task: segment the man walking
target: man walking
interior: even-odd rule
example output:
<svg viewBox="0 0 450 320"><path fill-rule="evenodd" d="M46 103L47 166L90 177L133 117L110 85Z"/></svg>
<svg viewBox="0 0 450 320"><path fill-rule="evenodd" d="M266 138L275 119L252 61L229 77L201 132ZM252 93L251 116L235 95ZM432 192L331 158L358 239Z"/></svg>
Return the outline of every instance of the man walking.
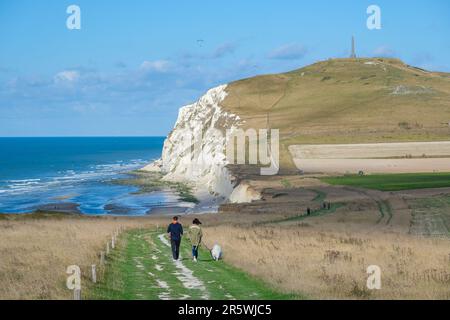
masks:
<svg viewBox="0 0 450 320"><path fill-rule="evenodd" d="M179 249L183 233L183 229L182 225L178 222L178 217L176 216L172 218L172 222L168 227L167 231L169 238L171 242L171 246L173 258L174 260L178 260L179 258Z"/></svg>

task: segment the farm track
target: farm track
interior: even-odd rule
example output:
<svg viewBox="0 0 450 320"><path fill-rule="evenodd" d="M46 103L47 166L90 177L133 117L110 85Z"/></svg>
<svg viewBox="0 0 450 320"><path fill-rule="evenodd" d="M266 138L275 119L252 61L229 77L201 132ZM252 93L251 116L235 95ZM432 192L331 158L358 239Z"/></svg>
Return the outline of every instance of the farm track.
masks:
<svg viewBox="0 0 450 320"><path fill-rule="evenodd" d="M215 300L254 299L292 299L292 296L279 293L261 281L227 264L223 261L213 261L206 250L201 249L198 263L191 261L190 247L187 240L182 241L179 261L174 261L171 256L170 244L162 230L131 230L123 235L116 250L108 257L106 269L103 279L90 290L89 298L96 299L154 300L204 300L211 299Z"/></svg>

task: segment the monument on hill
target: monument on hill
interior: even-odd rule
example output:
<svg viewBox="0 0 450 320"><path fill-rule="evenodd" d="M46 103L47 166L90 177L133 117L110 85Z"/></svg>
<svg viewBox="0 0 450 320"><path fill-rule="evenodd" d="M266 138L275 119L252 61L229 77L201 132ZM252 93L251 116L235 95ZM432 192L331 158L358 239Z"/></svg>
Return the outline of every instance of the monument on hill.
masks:
<svg viewBox="0 0 450 320"><path fill-rule="evenodd" d="M355 40L353 35L352 38L352 48L350 58L356 58L355 47Z"/></svg>

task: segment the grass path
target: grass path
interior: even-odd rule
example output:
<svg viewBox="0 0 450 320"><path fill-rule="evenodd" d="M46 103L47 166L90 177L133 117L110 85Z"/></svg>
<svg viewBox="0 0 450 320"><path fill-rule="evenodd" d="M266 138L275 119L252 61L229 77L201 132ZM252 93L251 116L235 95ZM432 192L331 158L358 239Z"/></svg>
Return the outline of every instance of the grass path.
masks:
<svg viewBox="0 0 450 320"><path fill-rule="evenodd" d="M358 193L367 197L374 201L377 206L380 216L376 222L376 224L380 224L385 223L383 224L389 225L393 217L393 211L391 206L388 200L384 200L378 195L374 193L376 191L362 189L355 187L344 187L343 189L354 192Z"/></svg>
<svg viewBox="0 0 450 320"><path fill-rule="evenodd" d="M320 207L316 209L311 209L309 216L305 213L284 218L271 220L267 221L263 221L254 225L282 224L289 224L295 222L301 221L309 218L321 216L331 214L337 212L335 211L346 205L343 203L332 203L329 209L322 206L327 197L326 193L322 191L314 189L308 189L306 190L311 191L316 194L314 198L310 201L320 204Z"/></svg>
<svg viewBox="0 0 450 320"><path fill-rule="evenodd" d="M157 300L178 299L218 299L222 300L241 299L292 299L294 296L279 293L258 279L252 277L246 273L231 266L222 261L213 261L206 250L201 249L199 255L199 261L196 263L191 260L190 247L186 240L182 241L180 261L173 261L171 256L170 245L162 231L145 229L129 231L121 236L117 249L112 252L108 258L106 270L100 281L89 289L88 298L93 299Z"/></svg>
<svg viewBox="0 0 450 320"><path fill-rule="evenodd" d="M309 219L309 218L321 216L330 214L334 213L340 208L344 206L344 204L342 203L332 203L330 209L328 209L320 208L315 210L311 210L311 211L310 215L302 214L289 217L285 218L277 219L266 221L261 222L254 225L259 225L282 224L289 224L293 222L297 222Z"/></svg>

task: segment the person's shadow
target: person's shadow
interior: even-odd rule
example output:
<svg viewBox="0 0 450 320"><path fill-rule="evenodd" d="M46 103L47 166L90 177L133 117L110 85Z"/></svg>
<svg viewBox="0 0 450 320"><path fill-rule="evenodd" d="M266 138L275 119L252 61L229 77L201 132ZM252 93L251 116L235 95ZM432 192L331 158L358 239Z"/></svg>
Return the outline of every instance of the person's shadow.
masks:
<svg viewBox="0 0 450 320"><path fill-rule="evenodd" d="M211 258L211 257L209 258L199 258L197 259L199 263L200 262L211 262L215 260ZM187 257L179 259L179 261L192 261L192 258L185 258Z"/></svg>
<svg viewBox="0 0 450 320"><path fill-rule="evenodd" d="M203 262L211 262L215 260L211 258L211 257L209 258L199 258L198 261Z"/></svg>

